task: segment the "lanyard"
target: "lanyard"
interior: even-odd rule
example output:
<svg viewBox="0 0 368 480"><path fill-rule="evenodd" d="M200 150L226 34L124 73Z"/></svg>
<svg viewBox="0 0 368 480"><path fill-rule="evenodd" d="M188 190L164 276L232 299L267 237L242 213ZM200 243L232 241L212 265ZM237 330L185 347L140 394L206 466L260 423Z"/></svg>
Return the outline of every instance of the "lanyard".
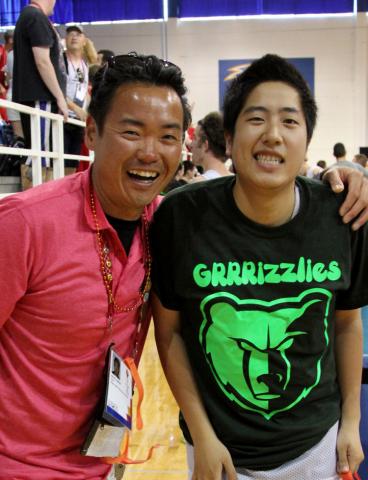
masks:
<svg viewBox="0 0 368 480"><path fill-rule="evenodd" d="M108 303L107 318L107 328L111 334L114 315L116 313L125 313L132 312L139 309L138 322L133 347L132 356L134 360L137 356L139 343L141 335L145 331L142 328L143 323L146 319L148 308L149 293L151 286L151 265L152 263L149 242L148 221L148 216L147 207L145 207L142 217L141 235L143 247L144 266L145 272L144 280L137 299L131 307L125 307L118 304L113 293L113 286L112 259L110 254L110 250L101 231L97 215L96 203L92 181L90 182L90 206L95 225L96 232L97 248L100 262L100 269L107 296Z"/></svg>

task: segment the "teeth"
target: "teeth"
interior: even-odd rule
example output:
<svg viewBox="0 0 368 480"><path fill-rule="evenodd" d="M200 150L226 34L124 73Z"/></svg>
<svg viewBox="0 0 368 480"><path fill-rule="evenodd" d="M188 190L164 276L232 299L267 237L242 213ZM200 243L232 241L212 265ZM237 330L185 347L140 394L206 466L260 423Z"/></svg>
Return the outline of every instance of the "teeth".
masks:
<svg viewBox="0 0 368 480"><path fill-rule="evenodd" d="M282 163L282 162L281 158L273 156L265 155L264 155L261 154L256 156L256 159L259 163L276 165Z"/></svg>
<svg viewBox="0 0 368 480"><path fill-rule="evenodd" d="M157 172L138 170L130 170L128 173L132 175L148 178L155 178L159 175L158 174Z"/></svg>

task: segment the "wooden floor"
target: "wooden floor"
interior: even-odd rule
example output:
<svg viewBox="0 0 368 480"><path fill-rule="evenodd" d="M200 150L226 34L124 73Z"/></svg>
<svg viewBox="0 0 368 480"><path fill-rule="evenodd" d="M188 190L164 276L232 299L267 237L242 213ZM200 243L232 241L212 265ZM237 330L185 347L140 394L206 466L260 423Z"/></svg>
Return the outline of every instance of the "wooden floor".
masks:
<svg viewBox="0 0 368 480"><path fill-rule="evenodd" d="M161 445L153 451L153 457L146 463L135 465L128 465L123 480L187 480L188 476L186 464L185 445L181 432L178 426L178 407L166 383L161 367L154 339L153 326L151 326L140 364L139 371L144 385L145 393L142 410L144 426L141 431L133 430L129 454L132 459L140 459L146 457L149 447L155 444Z"/></svg>

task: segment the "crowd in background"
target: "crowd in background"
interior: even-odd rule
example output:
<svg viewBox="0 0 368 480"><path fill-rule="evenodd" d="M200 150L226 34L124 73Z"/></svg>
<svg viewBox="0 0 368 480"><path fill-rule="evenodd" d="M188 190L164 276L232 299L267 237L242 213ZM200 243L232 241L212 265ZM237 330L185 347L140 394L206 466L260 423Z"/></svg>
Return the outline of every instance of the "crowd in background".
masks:
<svg viewBox="0 0 368 480"><path fill-rule="evenodd" d="M86 121L94 74L116 54L109 49L97 49L91 39L85 34L81 25L72 25L68 26L62 39L47 17L50 13L41 4L40 8L32 4L23 10L15 30L8 30L3 35L4 42L0 46L0 97L9 100L63 114L65 118ZM233 174L233 165L226 151L222 115L218 112L211 112L196 124L191 126L186 133L184 148L183 160L175 176L163 193L188 183L196 182ZM30 127L29 116L10 109L0 108L0 145L31 148ZM32 184L31 159L19 157L2 155L0 159L0 175L22 175L22 189L28 189ZM76 124L64 123L64 153L71 155L88 155L89 153L84 143L84 128ZM307 158L299 174L311 178L318 178L333 158L337 161L349 161L344 144L339 142L334 145L331 159L312 162ZM88 168L89 162L65 159L65 175ZM44 150L52 150L49 121L42 122L42 146ZM43 162L43 182L52 178L52 160L45 158ZM364 153L356 153L352 158L351 162L365 169L368 160ZM38 55L46 51L51 63L45 67L42 63L45 59ZM39 22L30 30L26 28L30 18ZM57 81L50 85L49 75L56 77ZM39 48L43 43L47 48Z"/></svg>

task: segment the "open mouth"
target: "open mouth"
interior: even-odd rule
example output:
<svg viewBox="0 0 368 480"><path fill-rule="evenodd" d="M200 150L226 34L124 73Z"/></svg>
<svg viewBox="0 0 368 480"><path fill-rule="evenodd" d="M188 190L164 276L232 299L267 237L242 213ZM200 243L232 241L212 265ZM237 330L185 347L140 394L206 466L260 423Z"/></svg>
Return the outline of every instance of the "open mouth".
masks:
<svg viewBox="0 0 368 480"><path fill-rule="evenodd" d="M285 162L284 161L281 157L273 155L257 154L254 157L259 164L265 166L276 166L281 164Z"/></svg>
<svg viewBox="0 0 368 480"><path fill-rule="evenodd" d="M127 172L129 177L140 182L151 183L156 180L159 176L159 174L160 173L151 171L145 170L130 170Z"/></svg>

